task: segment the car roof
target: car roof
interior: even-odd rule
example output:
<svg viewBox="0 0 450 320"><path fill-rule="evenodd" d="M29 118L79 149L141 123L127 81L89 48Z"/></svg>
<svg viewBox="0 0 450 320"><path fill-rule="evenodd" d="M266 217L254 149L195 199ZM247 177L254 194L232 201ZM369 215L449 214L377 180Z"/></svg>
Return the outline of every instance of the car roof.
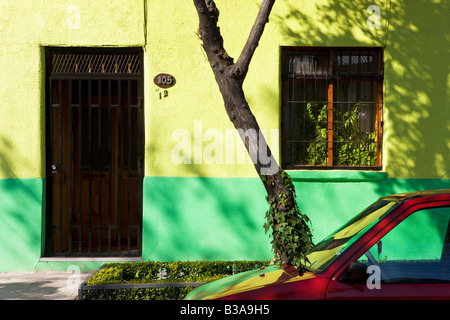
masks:
<svg viewBox="0 0 450 320"><path fill-rule="evenodd" d="M383 197L380 199L387 200L404 200L421 197L428 197L432 196L449 195L450 197L450 189L442 189L438 190L428 190L411 192L395 194Z"/></svg>

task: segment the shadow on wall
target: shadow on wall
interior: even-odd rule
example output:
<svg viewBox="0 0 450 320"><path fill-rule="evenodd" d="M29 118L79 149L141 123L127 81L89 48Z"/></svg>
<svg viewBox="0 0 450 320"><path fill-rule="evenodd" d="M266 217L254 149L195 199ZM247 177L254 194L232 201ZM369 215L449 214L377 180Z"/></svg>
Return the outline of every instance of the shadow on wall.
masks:
<svg viewBox="0 0 450 320"><path fill-rule="evenodd" d="M220 178L208 177L202 169L204 165L184 164L191 176L185 177L152 176L144 179L143 253L143 258L149 260L173 261L178 260L244 260L271 259L271 254L268 236L264 232L265 213L267 209L264 188L259 178ZM155 154L154 146L147 148L147 155Z"/></svg>
<svg viewBox="0 0 450 320"><path fill-rule="evenodd" d="M7 271L12 270L16 271L21 270L26 271L33 270L33 266L41 254L42 215L44 211L43 204L43 179L23 179L16 177L15 172L17 165L24 165L25 161L18 159L13 145L11 141L4 137L0 137L0 175L8 178L4 179L0 179L0 214L1 218L0 229L0 271Z"/></svg>
<svg viewBox="0 0 450 320"><path fill-rule="evenodd" d="M447 4L443 1L431 3L425 0L420 0L409 3L405 0L381 2L381 30L367 28L367 7L373 4L369 0L357 5L348 0L306 4L313 7L315 14L310 16L288 1L281 2L289 8L286 12L273 15L272 20L276 23L283 38L283 44L295 46L352 46L375 45L385 47L384 118L384 143L385 169L391 178L381 181L334 183L296 183L300 209L311 218L314 229L320 233L329 233L324 228L334 229L382 196L389 194L423 189L444 173L450 160L449 144L450 106L447 91L447 54L440 45L446 42ZM207 178L202 166L186 165L193 178L163 177L167 172L154 169L151 173L157 177L147 177L144 183L144 253L148 258L161 260L194 259L224 259L228 256L257 256L264 252L270 258L269 238L264 235L263 225L267 208L264 189L259 179L239 178ZM145 152L149 160L160 151L150 146ZM447 180L433 185L433 189L448 186ZM247 97L253 111L252 97ZM330 215L335 215L334 221L330 223ZM344 204L336 210L336 204ZM362 193L364 201L359 198Z"/></svg>
<svg viewBox="0 0 450 320"><path fill-rule="evenodd" d="M349 0L329 1L312 4L315 14L310 16L293 4L287 3L288 13L278 14L273 18L280 28L279 32L284 36L284 43L295 46L353 46L376 45L385 47L384 120L384 154L387 160L385 168L391 177L436 179L449 169L450 157L450 98L447 79L450 51L445 44L449 42L450 37L448 25L448 1L426 1L386 0L380 3L380 29L368 29L367 20L371 14L367 12L367 8L374 3L366 1L356 4Z"/></svg>

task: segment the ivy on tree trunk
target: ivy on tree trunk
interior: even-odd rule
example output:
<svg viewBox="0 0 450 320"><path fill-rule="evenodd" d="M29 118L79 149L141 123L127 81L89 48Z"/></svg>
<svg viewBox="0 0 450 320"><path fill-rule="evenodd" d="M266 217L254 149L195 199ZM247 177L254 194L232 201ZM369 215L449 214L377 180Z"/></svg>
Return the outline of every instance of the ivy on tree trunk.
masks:
<svg viewBox="0 0 450 320"><path fill-rule="evenodd" d="M301 262L312 245L312 236L308 225L309 221L308 217L300 212L296 200L295 188L289 175L281 169L272 155L264 137L261 133L258 123L246 100L243 88L243 83L249 68L249 64L261 38L275 0L263 0L260 9L245 45L237 61L230 57L224 48L223 41L218 23L219 17L219 11L214 1L210 0L194 0L199 19L198 35L201 41L224 101L225 108L230 120L238 131L253 162L256 170L267 192L267 200L270 207L266 214L267 221L264 226L266 231L272 230L272 247L276 260L283 264L292 264L300 268Z"/></svg>

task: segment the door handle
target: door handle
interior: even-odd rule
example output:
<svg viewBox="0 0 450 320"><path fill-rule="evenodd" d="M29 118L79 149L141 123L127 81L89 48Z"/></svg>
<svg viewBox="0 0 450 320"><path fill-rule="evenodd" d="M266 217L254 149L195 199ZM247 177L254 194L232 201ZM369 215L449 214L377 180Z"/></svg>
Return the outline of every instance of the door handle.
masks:
<svg viewBox="0 0 450 320"><path fill-rule="evenodd" d="M52 163L51 167L52 173L53 174L61 173L61 163Z"/></svg>

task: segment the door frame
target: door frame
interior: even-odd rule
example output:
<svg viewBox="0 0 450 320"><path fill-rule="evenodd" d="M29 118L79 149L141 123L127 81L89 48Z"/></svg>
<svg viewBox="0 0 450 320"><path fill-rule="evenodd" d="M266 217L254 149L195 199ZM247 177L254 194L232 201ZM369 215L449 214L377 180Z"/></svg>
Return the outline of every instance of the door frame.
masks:
<svg viewBox="0 0 450 320"><path fill-rule="evenodd" d="M143 189L145 146L144 117L144 101L143 52L142 48L138 47L104 48L66 47L45 47L45 54L46 64L45 87L46 91L45 96L46 101L45 112L45 141L46 159L45 164L46 170L45 197L46 201L45 206L45 235L43 257L54 257L58 256L77 257L83 256L96 257L104 256L109 257L115 257L119 256L130 257L141 256L142 252L142 224L143 202ZM120 248L120 240L117 251L108 249L108 253L91 252L87 253L75 252L54 252L53 247L53 198L54 188L53 184L52 151L52 127L51 82L56 79L66 81L88 80L101 81L105 80L118 81L128 81L128 85L133 81L137 81L137 119L137 192L138 196L137 205L137 249L131 253L128 237L128 252L122 252ZM138 62L138 67L135 72L115 74L111 72L96 72L92 73L82 72L74 72L73 68L70 70L54 70L53 65L52 56L55 52L59 53L74 54L103 54L107 55L119 54L123 55L132 54L139 57ZM80 101L79 112L82 108ZM128 236L130 229L128 225ZM107 243L111 244L109 238ZM72 104L68 107L72 109ZM71 130L70 134L74 134ZM64 187L60 187L60 191Z"/></svg>

